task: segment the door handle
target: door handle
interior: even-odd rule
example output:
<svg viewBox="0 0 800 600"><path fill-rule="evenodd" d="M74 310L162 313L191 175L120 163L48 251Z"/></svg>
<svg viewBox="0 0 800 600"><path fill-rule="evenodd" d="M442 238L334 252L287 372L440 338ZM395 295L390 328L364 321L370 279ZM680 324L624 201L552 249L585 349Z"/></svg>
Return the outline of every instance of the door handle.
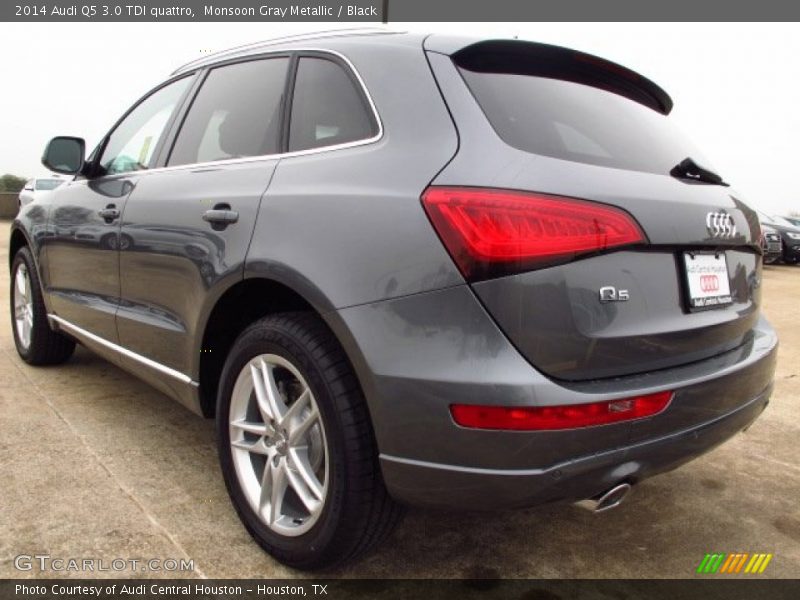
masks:
<svg viewBox="0 0 800 600"><path fill-rule="evenodd" d="M239 214L238 212L231 209L230 205L226 204L217 204L213 209L206 211L203 215L203 220L212 224L212 228L216 230L223 229L229 225L238 222Z"/></svg>
<svg viewBox="0 0 800 600"><path fill-rule="evenodd" d="M105 208L98 211L99 216L104 219L107 223L111 223L114 220L120 217L120 212L114 204L108 204Z"/></svg>

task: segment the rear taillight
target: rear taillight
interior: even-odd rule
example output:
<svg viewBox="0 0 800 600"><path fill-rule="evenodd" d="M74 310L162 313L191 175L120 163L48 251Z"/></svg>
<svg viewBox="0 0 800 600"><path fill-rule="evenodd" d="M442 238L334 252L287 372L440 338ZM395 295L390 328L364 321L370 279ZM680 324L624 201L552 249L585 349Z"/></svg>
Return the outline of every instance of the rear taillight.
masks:
<svg viewBox="0 0 800 600"><path fill-rule="evenodd" d="M625 211L604 204L563 197L506 190L448 187L430 187L423 194L422 203L434 227L466 279L473 280L522 271L570 260L577 256L644 242L646 238L634 219Z"/></svg>
<svg viewBox="0 0 800 600"><path fill-rule="evenodd" d="M451 405L450 410L454 421L460 426L469 428L503 430L553 430L568 429L608 424L653 416L663 411L669 405L673 394L669 390L652 394L616 400L570 405L539 407L510 407L467 405Z"/></svg>

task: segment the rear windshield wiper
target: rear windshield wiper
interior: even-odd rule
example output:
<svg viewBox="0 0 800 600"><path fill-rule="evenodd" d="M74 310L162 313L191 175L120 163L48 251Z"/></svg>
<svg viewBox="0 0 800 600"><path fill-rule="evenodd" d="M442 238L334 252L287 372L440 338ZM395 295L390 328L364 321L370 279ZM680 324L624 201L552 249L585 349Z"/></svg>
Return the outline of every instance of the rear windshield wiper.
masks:
<svg viewBox="0 0 800 600"><path fill-rule="evenodd" d="M719 175L698 165L692 158L688 157L674 167L670 170L670 175L676 178L701 182L724 186L729 186Z"/></svg>

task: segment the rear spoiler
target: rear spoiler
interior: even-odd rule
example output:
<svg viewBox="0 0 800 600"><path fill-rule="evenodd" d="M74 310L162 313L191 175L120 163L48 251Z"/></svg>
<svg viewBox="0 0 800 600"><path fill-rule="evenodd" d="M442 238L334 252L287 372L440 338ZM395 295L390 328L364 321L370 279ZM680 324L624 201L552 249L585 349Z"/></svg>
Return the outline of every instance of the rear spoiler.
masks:
<svg viewBox="0 0 800 600"><path fill-rule="evenodd" d="M426 40L426 48L432 51L441 51L436 47L450 46L451 52L447 52L457 66L468 71L528 75L563 80L591 86L625 97L665 115L671 111L673 103L668 94L654 82L623 66L596 56L557 46L516 40L489 40L476 42L454 49L451 44L428 43L436 39L432 36Z"/></svg>

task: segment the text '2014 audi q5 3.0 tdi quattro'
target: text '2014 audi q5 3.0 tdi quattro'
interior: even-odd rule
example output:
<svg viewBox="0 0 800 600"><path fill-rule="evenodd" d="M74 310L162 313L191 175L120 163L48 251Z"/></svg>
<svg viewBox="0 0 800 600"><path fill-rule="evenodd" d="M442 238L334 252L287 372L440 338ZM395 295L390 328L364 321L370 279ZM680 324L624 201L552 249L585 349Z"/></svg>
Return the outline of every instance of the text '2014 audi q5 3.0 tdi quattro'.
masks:
<svg viewBox="0 0 800 600"><path fill-rule="evenodd" d="M670 123L671 98L653 82L621 66L580 52L531 42L352 32L257 44L191 62L132 106L86 159L81 138L55 137L44 152L44 165L75 179L20 211L11 238L12 320L16 346L23 360L38 365L65 362L77 341L201 414L216 419L221 468L234 506L254 539L279 560L299 568L322 567L350 559L388 536L405 505L494 510L579 500L599 510L618 505L632 484L691 460L751 425L767 404L772 387L778 338L760 314L761 264L759 220Z"/></svg>

